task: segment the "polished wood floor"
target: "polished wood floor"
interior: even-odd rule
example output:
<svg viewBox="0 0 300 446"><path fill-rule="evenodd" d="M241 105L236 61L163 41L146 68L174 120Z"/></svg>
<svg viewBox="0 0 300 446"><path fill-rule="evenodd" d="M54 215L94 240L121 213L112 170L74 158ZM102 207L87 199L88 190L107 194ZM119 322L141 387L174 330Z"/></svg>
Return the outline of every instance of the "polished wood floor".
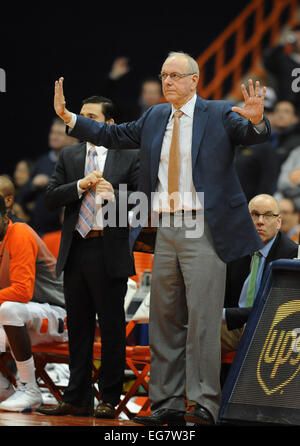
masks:
<svg viewBox="0 0 300 446"><path fill-rule="evenodd" d="M66 416L46 416L36 412L21 414L23 413L0 411L0 426L39 426L43 427L54 426L110 426L118 426L122 427L129 426L142 426L129 420L105 420L92 417L80 417L68 415Z"/></svg>

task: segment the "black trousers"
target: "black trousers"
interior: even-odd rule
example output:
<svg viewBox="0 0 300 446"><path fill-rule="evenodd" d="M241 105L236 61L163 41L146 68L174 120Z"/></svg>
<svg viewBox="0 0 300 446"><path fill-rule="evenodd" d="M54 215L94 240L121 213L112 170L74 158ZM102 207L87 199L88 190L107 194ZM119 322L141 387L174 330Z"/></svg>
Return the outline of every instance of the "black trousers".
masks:
<svg viewBox="0 0 300 446"><path fill-rule="evenodd" d="M70 379L62 401L81 406L89 407L93 401L93 395L91 382L92 378L92 362L96 315L97 313L101 334L101 367L99 375L99 390L103 401L112 403L115 407L119 402L123 383L125 360L125 326L124 299L127 289L127 278L111 278L106 271L103 244L103 238L79 239L74 237L64 273L64 287L66 303L70 358L69 366L70 370Z"/></svg>

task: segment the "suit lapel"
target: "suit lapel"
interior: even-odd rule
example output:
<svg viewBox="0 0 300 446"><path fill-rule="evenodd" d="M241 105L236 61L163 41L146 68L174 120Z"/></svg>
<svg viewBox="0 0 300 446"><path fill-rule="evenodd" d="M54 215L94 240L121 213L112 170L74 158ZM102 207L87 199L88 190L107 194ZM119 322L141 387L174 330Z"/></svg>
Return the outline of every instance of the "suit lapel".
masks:
<svg viewBox="0 0 300 446"><path fill-rule="evenodd" d="M75 148L74 146L74 171L77 177L83 177L85 173L86 149L86 143L81 143ZM117 166L116 162L116 158L118 157L119 152L114 150L108 150L103 172L103 177L106 178L112 173L113 167Z"/></svg>
<svg viewBox="0 0 300 446"><path fill-rule="evenodd" d="M109 150L108 149L103 172L103 178L107 179L112 173L113 169L116 169L118 165L118 164L115 159L118 155L119 152L118 152L114 150Z"/></svg>
<svg viewBox="0 0 300 446"><path fill-rule="evenodd" d="M74 167L74 171L75 177L80 178L84 176L85 163L86 155L86 144L85 142L80 144L75 148L74 146L74 159L73 157L74 163L73 162Z"/></svg>
<svg viewBox="0 0 300 446"><path fill-rule="evenodd" d="M263 274L264 274L269 263L282 257L283 259L285 256L285 254L283 252L281 257L280 246L281 234L279 231L272 245L266 258L264 267Z"/></svg>
<svg viewBox="0 0 300 446"><path fill-rule="evenodd" d="M199 151L202 139L204 135L205 127L207 123L208 115L207 111L207 107L203 99L197 96L194 112L193 122L192 141L192 169L194 169Z"/></svg>
<svg viewBox="0 0 300 446"><path fill-rule="evenodd" d="M163 140L166 128L171 111L171 105L166 103L166 107L162 109L164 110L159 114L159 121L155 123L155 127L153 130L153 137L151 149L151 185L152 189L150 190L155 190L156 183L158 176L158 172L160 160L160 156L162 147Z"/></svg>

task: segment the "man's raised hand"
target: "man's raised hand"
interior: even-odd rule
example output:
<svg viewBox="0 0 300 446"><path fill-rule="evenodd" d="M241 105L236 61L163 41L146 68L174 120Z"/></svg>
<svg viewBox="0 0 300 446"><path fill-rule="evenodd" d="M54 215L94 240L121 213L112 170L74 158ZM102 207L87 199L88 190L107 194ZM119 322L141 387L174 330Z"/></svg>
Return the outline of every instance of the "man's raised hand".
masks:
<svg viewBox="0 0 300 446"><path fill-rule="evenodd" d="M248 82L249 94L244 84L242 84L241 89L244 99L244 107L235 107L237 106L232 107L232 111L234 111L238 113L245 118L250 120L254 125L259 124L262 120L264 108L264 98L266 94L266 87L263 87L261 94L260 91L260 85L259 81L256 81L255 88L254 87L252 79L249 79Z"/></svg>
<svg viewBox="0 0 300 446"><path fill-rule="evenodd" d="M63 90L63 82L64 78L60 77L58 81L55 81L54 105L54 108L56 113L63 121L67 123L70 122L70 121L72 117L72 113L67 110L66 107L66 103Z"/></svg>

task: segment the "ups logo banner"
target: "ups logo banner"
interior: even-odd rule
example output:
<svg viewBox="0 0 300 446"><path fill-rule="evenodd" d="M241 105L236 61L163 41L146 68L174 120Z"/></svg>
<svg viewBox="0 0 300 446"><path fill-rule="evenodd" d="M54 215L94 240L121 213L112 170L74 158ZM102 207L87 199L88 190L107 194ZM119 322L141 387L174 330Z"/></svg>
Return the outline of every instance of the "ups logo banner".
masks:
<svg viewBox="0 0 300 446"><path fill-rule="evenodd" d="M264 392L269 395L279 392L296 378L300 370L300 344L299 340L300 328L300 300L292 300L279 306L272 321L265 341L258 360L257 369L257 379Z"/></svg>
<svg viewBox="0 0 300 446"><path fill-rule="evenodd" d="M286 407L300 409L300 293L300 289L276 288L271 290L259 319L250 345L238 377L236 385L230 399L230 403L245 404L252 404L262 406Z"/></svg>

